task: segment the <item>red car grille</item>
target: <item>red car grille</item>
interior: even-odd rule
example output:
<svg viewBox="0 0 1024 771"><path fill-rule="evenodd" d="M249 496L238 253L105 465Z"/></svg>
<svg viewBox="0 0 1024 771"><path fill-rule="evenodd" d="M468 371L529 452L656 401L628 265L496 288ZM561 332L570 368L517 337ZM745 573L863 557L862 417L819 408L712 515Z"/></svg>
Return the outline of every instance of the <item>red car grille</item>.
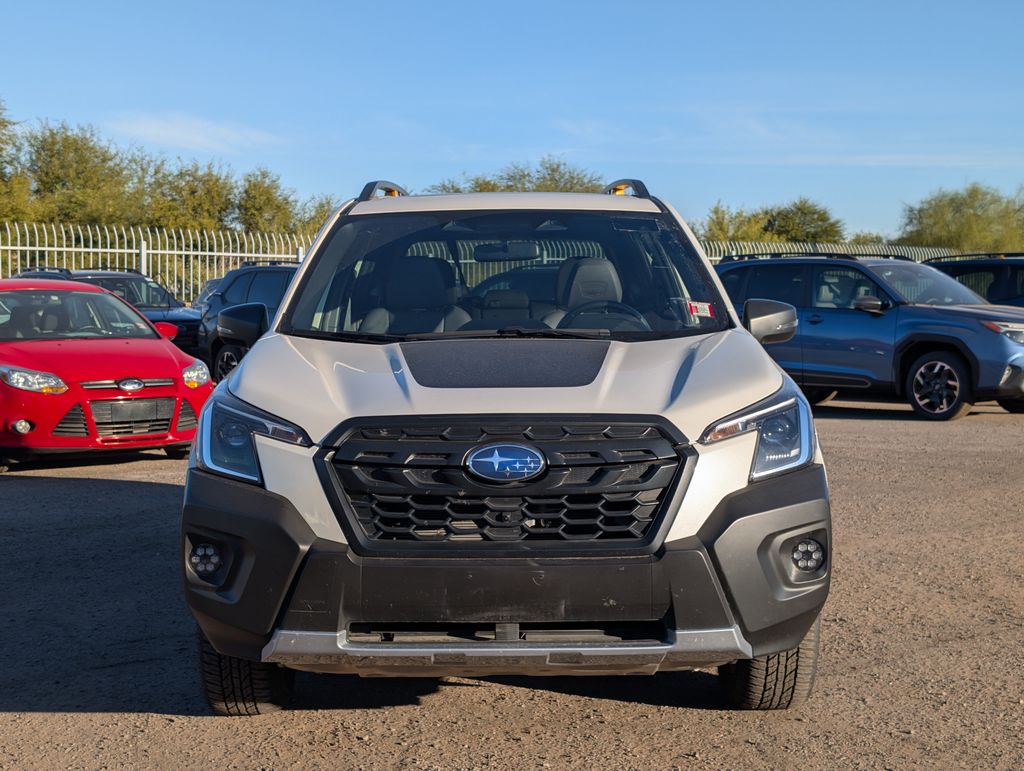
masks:
<svg viewBox="0 0 1024 771"><path fill-rule="evenodd" d="M99 438L160 434L165 434L169 432L176 400L172 398L163 399L141 399L93 401L89 403Z"/></svg>

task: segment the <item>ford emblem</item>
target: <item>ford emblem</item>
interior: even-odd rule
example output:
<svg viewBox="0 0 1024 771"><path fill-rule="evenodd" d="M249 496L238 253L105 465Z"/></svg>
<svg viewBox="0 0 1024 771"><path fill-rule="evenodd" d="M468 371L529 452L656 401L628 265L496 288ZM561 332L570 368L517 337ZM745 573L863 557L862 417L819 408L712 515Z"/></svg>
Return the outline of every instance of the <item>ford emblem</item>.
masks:
<svg viewBox="0 0 1024 771"><path fill-rule="evenodd" d="M134 392L140 390L145 387L143 381L137 378L127 378L119 381L117 385L120 390L127 392Z"/></svg>
<svg viewBox="0 0 1024 771"><path fill-rule="evenodd" d="M490 444L471 451L466 458L465 465L473 475L484 480L501 482L522 481L536 477L544 471L547 465L546 458L537 450L520 444Z"/></svg>

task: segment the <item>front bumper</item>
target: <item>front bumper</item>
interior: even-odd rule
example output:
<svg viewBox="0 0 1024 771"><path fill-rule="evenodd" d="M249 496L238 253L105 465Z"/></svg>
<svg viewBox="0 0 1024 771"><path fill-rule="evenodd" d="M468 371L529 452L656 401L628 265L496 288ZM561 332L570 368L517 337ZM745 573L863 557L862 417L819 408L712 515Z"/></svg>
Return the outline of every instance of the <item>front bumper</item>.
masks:
<svg viewBox="0 0 1024 771"><path fill-rule="evenodd" d="M147 387L129 396L117 388L101 389L85 389L73 383L65 393L51 395L22 391L0 384L0 451L5 456L19 458L52 453L137 449L187 443L193 440L196 428L196 419L213 388L208 385L194 389L175 386ZM95 404L125 403L139 400L174 401L166 421L154 421L148 426L136 423L115 427L98 422ZM21 418L33 424L29 434L21 434L13 430L13 423Z"/></svg>
<svg viewBox="0 0 1024 771"><path fill-rule="evenodd" d="M203 633L220 653L313 671L375 675L644 673L707 666L794 648L804 636L824 604L829 586L829 564L810 576L795 576L788 557L796 541L810 536L830 547L829 507L823 467L815 466L751 485L721 501L696 536L663 543L654 554L625 557L434 558L363 556L347 545L317 537L288 500L259 488L191 469L187 482L182 529L183 565L194 545L213 542L224 554L223 566L212 579L201 578L185 567L185 597Z"/></svg>

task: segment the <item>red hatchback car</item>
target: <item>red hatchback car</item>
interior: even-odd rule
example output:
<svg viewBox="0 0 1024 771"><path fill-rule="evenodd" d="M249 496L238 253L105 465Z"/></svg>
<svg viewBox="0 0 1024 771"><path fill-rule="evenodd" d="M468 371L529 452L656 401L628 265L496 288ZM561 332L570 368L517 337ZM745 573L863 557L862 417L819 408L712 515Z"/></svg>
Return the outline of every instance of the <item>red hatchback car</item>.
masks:
<svg viewBox="0 0 1024 771"><path fill-rule="evenodd" d="M10 460L46 453L160 447L171 457L185 457L196 432L197 416L213 388L206 364L182 352L168 339L176 333L175 325L151 322L115 295L94 285L60 280L0 280L0 470L5 470Z"/></svg>

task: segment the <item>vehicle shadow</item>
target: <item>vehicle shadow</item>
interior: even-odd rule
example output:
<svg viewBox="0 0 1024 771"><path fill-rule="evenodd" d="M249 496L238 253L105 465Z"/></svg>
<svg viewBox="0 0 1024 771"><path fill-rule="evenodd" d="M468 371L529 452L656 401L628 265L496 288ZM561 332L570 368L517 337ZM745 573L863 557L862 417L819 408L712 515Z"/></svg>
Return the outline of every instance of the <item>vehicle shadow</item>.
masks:
<svg viewBox="0 0 1024 771"><path fill-rule="evenodd" d="M209 715L197 676L195 628L183 599L177 549L182 486L174 484L77 477L4 475L0 480L0 541L4 546L0 567L2 640L0 644L0 712L142 712L173 715ZM377 708L413 703L442 686L442 681L425 679L388 681L347 679L342 688L337 677L302 677L298 708Z"/></svg>
<svg viewBox="0 0 1024 771"><path fill-rule="evenodd" d="M814 418L818 420L826 419L880 421L925 422L915 414L909 405L899 403L879 401L855 401L837 400L813 407ZM996 404L978 403L965 418L976 418L983 415L1003 412Z"/></svg>

